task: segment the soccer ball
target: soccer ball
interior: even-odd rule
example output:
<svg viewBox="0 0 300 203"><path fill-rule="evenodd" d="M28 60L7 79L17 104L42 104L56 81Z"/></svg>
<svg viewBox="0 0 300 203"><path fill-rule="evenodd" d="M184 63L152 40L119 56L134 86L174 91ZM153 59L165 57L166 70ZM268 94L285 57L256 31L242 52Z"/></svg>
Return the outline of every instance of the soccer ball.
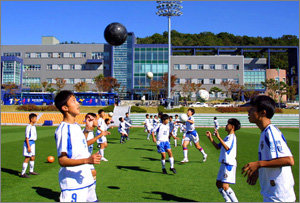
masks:
<svg viewBox="0 0 300 203"><path fill-rule="evenodd" d="M200 98L206 101L209 99L209 92L205 90L199 90L199 94Z"/></svg>
<svg viewBox="0 0 300 203"><path fill-rule="evenodd" d="M188 119L188 118L187 114L182 114L180 115L180 119L182 122L186 122Z"/></svg>
<svg viewBox="0 0 300 203"><path fill-rule="evenodd" d="M113 117L113 112L109 112L108 115L111 117Z"/></svg>
<svg viewBox="0 0 300 203"><path fill-rule="evenodd" d="M147 72L147 77L150 79L154 78L153 77L153 73L151 72Z"/></svg>
<svg viewBox="0 0 300 203"><path fill-rule="evenodd" d="M54 162L55 158L52 156L48 156L47 161L50 163Z"/></svg>

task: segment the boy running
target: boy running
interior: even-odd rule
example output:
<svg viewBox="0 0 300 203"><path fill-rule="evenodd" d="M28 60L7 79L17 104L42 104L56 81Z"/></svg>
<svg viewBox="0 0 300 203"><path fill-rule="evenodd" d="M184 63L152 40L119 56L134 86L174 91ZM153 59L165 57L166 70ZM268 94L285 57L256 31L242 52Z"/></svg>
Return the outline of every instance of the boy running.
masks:
<svg viewBox="0 0 300 203"><path fill-rule="evenodd" d="M89 132L83 133L80 126L75 121L76 116L80 114L80 107L74 95L71 91L60 91L55 98L55 104L57 108L63 115L63 120L56 130L55 133L55 138L57 149L58 161L61 167L59 171L59 181L61 190L60 199L61 202L89 202L98 201L94 184L96 183L91 172L92 164L100 164L101 157L98 153L90 155L85 135ZM92 128L93 124L93 120L89 118L85 121L88 128Z"/></svg>
<svg viewBox="0 0 300 203"><path fill-rule="evenodd" d="M219 141L219 144L216 143L213 138L211 132L207 131L206 135L211 142L217 150L221 149L219 159L219 161L221 164L217 178L216 185L219 191L226 202L239 202L234 192L230 187L229 184L235 184L236 176L236 170L237 164L236 160L237 144L235 133L235 131L239 130L241 126L239 120L233 118L229 119L225 128L228 134L224 140L221 138L217 129L215 129L214 133Z"/></svg>
<svg viewBox="0 0 300 203"><path fill-rule="evenodd" d="M248 163L242 168L242 172L248 177L246 182L250 185L255 185L258 178L261 186L261 193L265 202L294 202L296 198L294 191L294 180L291 167L294 165L294 158L288 146L285 138L281 131L270 122L275 112L275 101L271 98L265 95L260 95L251 99L250 104L250 108L248 111L248 118L250 123L254 123L261 129L258 154L258 161Z"/></svg>
<svg viewBox="0 0 300 203"><path fill-rule="evenodd" d="M170 165L170 169L175 175L176 171L174 167L174 160L170 145L169 138L169 136L171 136L175 139L179 139L176 137L174 137L170 131L170 128L168 124L169 122L169 117L167 114L163 114L161 117L162 123L159 123L153 131L152 133L153 143L154 141L157 145L158 153L162 154L161 155L162 171L165 174L167 174L167 172L165 168L165 164L166 152L167 152L169 156ZM154 131L158 132L157 133L157 139L155 138Z"/></svg>
<svg viewBox="0 0 300 203"><path fill-rule="evenodd" d="M23 163L23 167L20 177L26 178L30 178L29 177L26 173L27 167L29 161L30 166L29 173L31 175L39 175L38 173L34 172L34 168L35 152L35 142L37 138L36 126L35 128L34 124L36 123L37 119L37 115L33 113L32 112L29 116L29 125L27 125L25 133L25 138L23 150L23 154L25 158Z"/></svg>
<svg viewBox="0 0 300 203"><path fill-rule="evenodd" d="M130 125L129 123L125 121L123 117L120 117L119 119L120 123L119 126L118 131L121 135L120 142L122 145L125 141L125 138L128 136L126 130L127 126L130 127L131 127L131 123Z"/></svg>

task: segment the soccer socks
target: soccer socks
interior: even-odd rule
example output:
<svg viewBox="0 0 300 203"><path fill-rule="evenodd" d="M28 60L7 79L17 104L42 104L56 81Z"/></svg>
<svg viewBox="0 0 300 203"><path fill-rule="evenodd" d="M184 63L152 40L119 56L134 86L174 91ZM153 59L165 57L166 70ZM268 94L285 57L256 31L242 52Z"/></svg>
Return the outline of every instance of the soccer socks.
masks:
<svg viewBox="0 0 300 203"><path fill-rule="evenodd" d="M161 160L162 168L163 170L165 167L165 160Z"/></svg>
<svg viewBox="0 0 300 203"><path fill-rule="evenodd" d="M184 159L188 159L188 149L187 148L183 148Z"/></svg>
<svg viewBox="0 0 300 203"><path fill-rule="evenodd" d="M173 167L174 169L174 158L173 157L169 157L170 165L171 170Z"/></svg>
<svg viewBox="0 0 300 203"><path fill-rule="evenodd" d="M26 171L28 164L28 163L23 162L23 168L21 174L22 175L24 175Z"/></svg>
<svg viewBox="0 0 300 203"><path fill-rule="evenodd" d="M99 151L101 156L104 157L104 149L100 149Z"/></svg>
<svg viewBox="0 0 300 203"><path fill-rule="evenodd" d="M148 133L147 138L149 141L150 137L150 133Z"/></svg>
<svg viewBox="0 0 300 203"><path fill-rule="evenodd" d="M30 162L30 170L28 171L33 172L34 170L34 161L30 161L29 164Z"/></svg>
<svg viewBox="0 0 300 203"><path fill-rule="evenodd" d="M203 155L204 157L206 154L203 148L201 146L199 150Z"/></svg>
<svg viewBox="0 0 300 203"><path fill-rule="evenodd" d="M219 191L223 198L224 198L225 202L231 202L231 200L227 194L224 190L223 188L218 188Z"/></svg>
<svg viewBox="0 0 300 203"><path fill-rule="evenodd" d="M177 147L177 140L175 138L174 143L175 147Z"/></svg>
<svg viewBox="0 0 300 203"><path fill-rule="evenodd" d="M230 198L232 202L238 202L238 200L233 190L229 187L228 190L225 191L228 197Z"/></svg>

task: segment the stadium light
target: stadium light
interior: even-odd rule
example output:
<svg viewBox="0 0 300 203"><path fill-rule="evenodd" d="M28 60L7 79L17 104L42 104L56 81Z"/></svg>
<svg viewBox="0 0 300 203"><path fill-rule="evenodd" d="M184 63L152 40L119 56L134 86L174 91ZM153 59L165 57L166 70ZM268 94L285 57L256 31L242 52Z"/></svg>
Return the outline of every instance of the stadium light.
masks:
<svg viewBox="0 0 300 203"><path fill-rule="evenodd" d="M180 16L183 14L180 10L184 7L181 6L182 1L157 1L158 6L156 7L158 10L156 13L156 15L161 16L167 16L168 18L168 107L170 110L171 106L170 104L171 94L171 17L174 16Z"/></svg>

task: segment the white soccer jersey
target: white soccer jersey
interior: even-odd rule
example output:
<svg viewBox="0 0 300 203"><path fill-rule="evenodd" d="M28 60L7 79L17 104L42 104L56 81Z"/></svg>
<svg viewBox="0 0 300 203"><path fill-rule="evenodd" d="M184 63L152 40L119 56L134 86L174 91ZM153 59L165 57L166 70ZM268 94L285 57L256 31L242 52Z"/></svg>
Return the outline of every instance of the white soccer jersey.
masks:
<svg viewBox="0 0 300 203"><path fill-rule="evenodd" d="M175 125L173 121L170 121L169 123L169 127L171 133L174 129L174 127Z"/></svg>
<svg viewBox="0 0 300 203"><path fill-rule="evenodd" d="M25 138L28 138L28 140L36 141L37 137L36 126L34 126L30 124L28 125L27 125L25 133Z"/></svg>
<svg viewBox="0 0 300 203"><path fill-rule="evenodd" d="M195 129L195 125L193 122L193 124L189 122L186 122L186 131L194 131ZM190 120L195 121L193 116L192 116L187 119Z"/></svg>
<svg viewBox="0 0 300 203"><path fill-rule="evenodd" d="M160 119L153 119L153 127L156 127L160 121L158 120Z"/></svg>
<svg viewBox="0 0 300 203"><path fill-rule="evenodd" d="M151 130L153 127L151 123L150 119L147 119L146 117L145 122L145 123L147 130Z"/></svg>
<svg viewBox="0 0 300 203"><path fill-rule="evenodd" d="M100 127L101 131L102 130L104 129L105 121L103 118L99 118L98 121L98 127ZM97 135L101 134L100 130L98 128L97 130Z"/></svg>
<svg viewBox="0 0 300 203"><path fill-rule="evenodd" d="M154 133L155 131L157 136L157 141L164 142L169 141L169 137L170 129L169 124L165 125L165 124L160 123L153 129Z"/></svg>
<svg viewBox="0 0 300 203"><path fill-rule="evenodd" d="M293 186L294 186L294 180L291 168L291 166L286 166L282 167L263 167L259 169L259 177L261 188L261 193L266 200L275 201L290 202L294 202L296 199ZM283 157L293 156L291 152L281 131L273 125L271 123L261 134L260 139L259 150L259 160L270 160Z"/></svg>
<svg viewBox="0 0 300 203"><path fill-rule="evenodd" d="M216 120L214 120L214 123L215 129L219 129L219 122Z"/></svg>
<svg viewBox="0 0 300 203"><path fill-rule="evenodd" d="M126 132L127 126L131 127L131 124L125 121L121 122L120 122L118 130L120 132L122 132L128 134Z"/></svg>
<svg viewBox="0 0 300 203"><path fill-rule="evenodd" d="M229 148L229 150L227 152L221 143L219 143L219 147L221 147L220 155L219 158L219 162L222 163L230 165L237 166L236 158L237 148L237 142L235 134L229 134L229 135L225 137L223 141L225 142L225 143Z"/></svg>
<svg viewBox="0 0 300 203"><path fill-rule="evenodd" d="M87 137L87 141L88 141L94 138L94 132L92 131L93 132L89 132ZM90 154L91 155L93 151L93 144L92 144L88 146L88 150ZM84 130L83 131L84 133Z"/></svg>
<svg viewBox="0 0 300 203"><path fill-rule="evenodd" d="M66 153L68 158L73 159L82 159L90 157L90 154L88 150L87 142L85 136L82 131L80 126L77 124L70 124L63 121L58 127L55 132L55 137L57 148L57 154L59 158L62 152ZM74 190L90 186L90 185L94 184L94 180L91 172L92 164L81 164L83 165L65 167L61 167L59 171L59 180L60 186L62 191L69 190Z"/></svg>

